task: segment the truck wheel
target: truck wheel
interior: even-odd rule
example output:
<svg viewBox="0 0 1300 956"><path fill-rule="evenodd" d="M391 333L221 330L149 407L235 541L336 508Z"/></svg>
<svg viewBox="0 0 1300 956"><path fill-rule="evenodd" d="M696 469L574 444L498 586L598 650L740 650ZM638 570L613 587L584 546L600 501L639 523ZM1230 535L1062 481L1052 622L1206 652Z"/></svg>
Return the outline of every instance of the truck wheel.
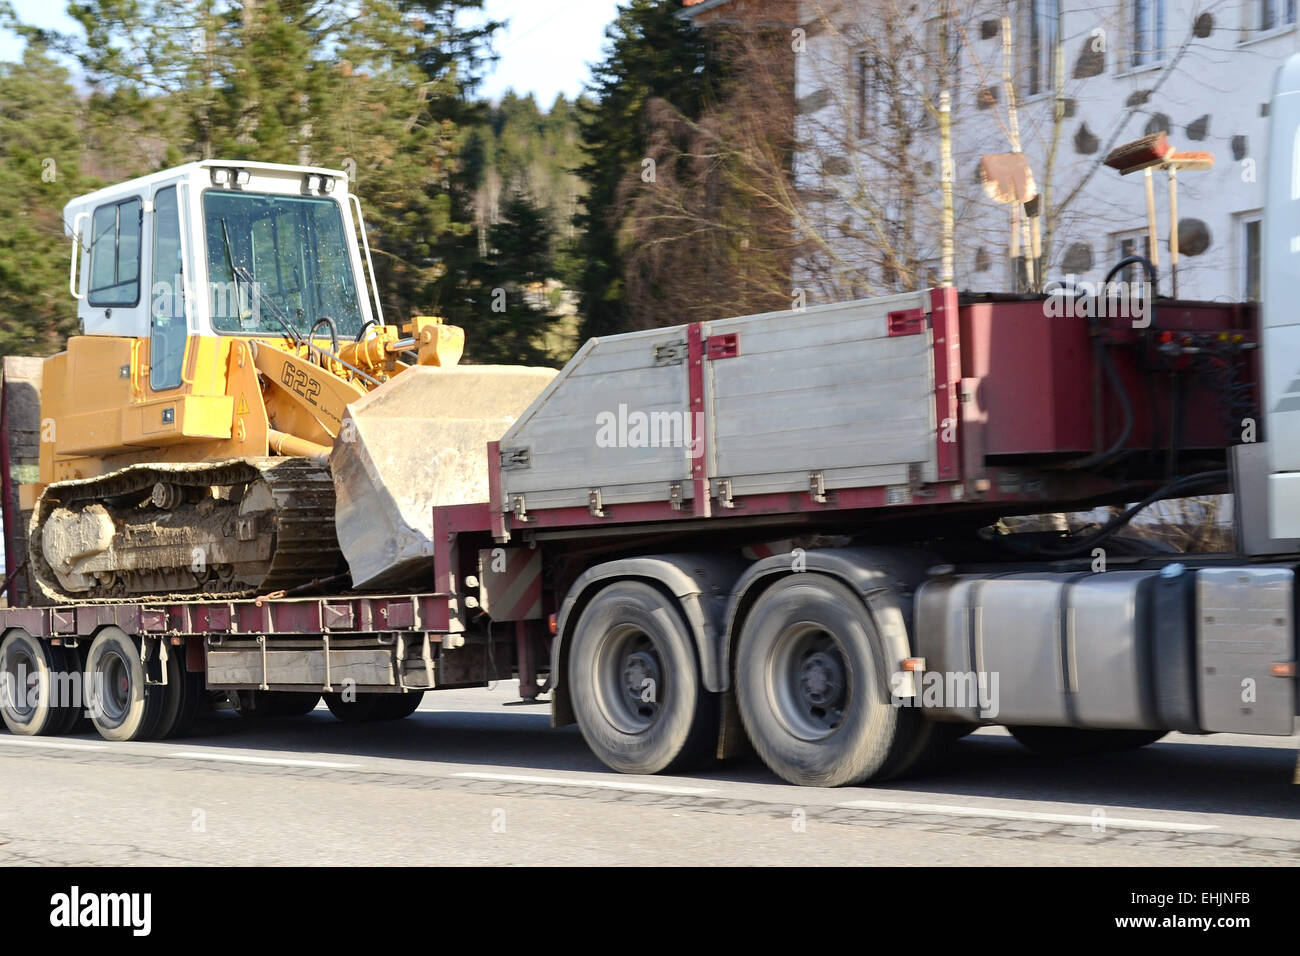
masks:
<svg viewBox="0 0 1300 956"><path fill-rule="evenodd" d="M273 707L273 716L294 717L304 716L315 710L321 699L321 694L307 692L294 692L281 692Z"/></svg>
<svg viewBox="0 0 1300 956"><path fill-rule="evenodd" d="M7 633L0 645L0 715L10 732L17 735L52 735L61 733L68 718L67 709L59 706L55 698L55 675L63 665L62 649L53 647L17 627Z"/></svg>
<svg viewBox="0 0 1300 956"><path fill-rule="evenodd" d="M343 694L327 693L323 695L328 708L335 717L346 723L360 723L383 719L381 698L389 695L357 692L354 700L344 700Z"/></svg>
<svg viewBox="0 0 1300 956"><path fill-rule="evenodd" d="M1095 730L1066 727L1017 726L1006 728L1016 740L1031 751L1042 756L1065 757L1118 752L1139 749L1157 741L1166 735L1167 731L1159 730Z"/></svg>
<svg viewBox="0 0 1300 956"><path fill-rule="evenodd" d="M424 691L410 691L403 693L377 695L383 698L376 707L376 719L385 720L392 720L403 719L414 713L418 708L424 695Z"/></svg>
<svg viewBox="0 0 1300 956"><path fill-rule="evenodd" d="M162 687L154 687L155 692L161 691L163 698L162 710L153 735L157 740L184 736L191 728L204 692L202 675L189 672L185 667L181 655L176 648L172 648L167 661L167 684Z"/></svg>
<svg viewBox="0 0 1300 956"><path fill-rule="evenodd" d="M781 579L762 593L749 611L739 637L735 668L737 699L744 726L757 752L770 769L788 782L809 786L840 786L903 772L922 755L915 732L927 724L916 709L892 706L889 690L888 665L874 624L861 599L842 583L821 574L799 573Z"/></svg>
<svg viewBox="0 0 1300 956"><path fill-rule="evenodd" d="M649 584L623 580L601 589L583 611L575 629L569 657L568 677L574 712L587 745L606 766L624 773L649 774L701 765L713 756L717 744L720 715L720 695L706 691L700 679L693 639L683 615L672 598Z"/></svg>
<svg viewBox="0 0 1300 956"><path fill-rule="evenodd" d="M159 686L146 684L144 668L136 641L119 628L110 626L101 630L92 643L87 657L84 684L90 705L91 719L96 729L103 738L112 741L129 741L149 738L157 726L165 702Z"/></svg>
<svg viewBox="0 0 1300 956"><path fill-rule="evenodd" d="M302 716L314 710L322 697L317 692L245 690L234 693L231 698L236 707L237 713L244 717L261 719Z"/></svg>
<svg viewBox="0 0 1300 956"><path fill-rule="evenodd" d="M79 687L77 699L65 701L65 714L63 723L57 733L62 734L78 734L92 731L93 725L86 715L89 711L87 693L84 687ZM62 654L62 662L59 666L65 674L69 675L69 686L71 686L71 674L79 675L76 683L80 684L84 669L83 662L77 648L65 647L50 647L51 652L58 652Z"/></svg>

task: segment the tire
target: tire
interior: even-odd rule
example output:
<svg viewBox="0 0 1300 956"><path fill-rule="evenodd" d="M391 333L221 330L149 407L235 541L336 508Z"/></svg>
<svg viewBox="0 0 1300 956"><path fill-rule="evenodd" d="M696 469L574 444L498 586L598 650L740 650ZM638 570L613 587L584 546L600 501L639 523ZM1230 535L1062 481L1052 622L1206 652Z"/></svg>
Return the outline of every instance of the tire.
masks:
<svg viewBox="0 0 1300 956"><path fill-rule="evenodd" d="M321 699L321 693L291 691L293 692L272 692L279 695L274 703L272 716L285 717L301 717L314 711Z"/></svg>
<svg viewBox="0 0 1300 956"><path fill-rule="evenodd" d="M54 647L19 628L8 630L0 644L0 716L11 733L26 736L49 736L61 733L70 721L68 714L70 708L62 706L55 700L56 676L66 664L62 649Z"/></svg>
<svg viewBox="0 0 1300 956"><path fill-rule="evenodd" d="M384 699L377 704L377 720L398 720L411 716L418 708L424 695L424 691L408 691L403 693L377 695Z"/></svg>
<svg viewBox="0 0 1300 956"><path fill-rule="evenodd" d="M232 693L231 699L235 706L237 713L246 718L267 719L302 716L314 710L321 697L320 693L289 691L244 690Z"/></svg>
<svg viewBox="0 0 1300 956"><path fill-rule="evenodd" d="M804 572L782 578L759 595L746 617L740 633L735 662L735 687L742 720L756 751L770 769L785 780L802 786L841 786L898 775L920 762L943 731L941 725L923 718L918 708L893 706L889 689L889 663L870 613L860 598L845 585L825 575Z"/></svg>
<svg viewBox="0 0 1300 956"><path fill-rule="evenodd" d="M167 685L153 689L161 692L164 699L161 713L153 734L156 739L166 739L184 736L191 729L204 691L202 675L189 672L185 667L182 655L183 649L171 648L167 663Z"/></svg>
<svg viewBox="0 0 1300 956"><path fill-rule="evenodd" d="M164 707L165 695L161 686L146 684L144 668L136 641L119 628L110 626L101 630L92 643L86 661L84 684L90 705L91 719L100 736L109 741L129 741L147 739L153 735Z"/></svg>
<svg viewBox="0 0 1300 956"><path fill-rule="evenodd" d="M63 702L64 719L57 733L62 735L89 732L93 726L85 715L88 711L87 701L84 689L78 688L77 699ZM57 652L62 659L59 665L63 673L69 675L73 674L84 675L84 670L79 653L75 648L65 647L50 647L51 652Z"/></svg>
<svg viewBox="0 0 1300 956"><path fill-rule="evenodd" d="M619 581L600 590L581 613L572 638L567 675L574 714L589 748L608 768L625 773L648 774L699 767L711 761L716 752L721 714L721 696L703 688L691 632L674 599L656 588L637 581Z"/></svg>
<svg viewBox="0 0 1300 956"><path fill-rule="evenodd" d="M1065 757L1120 752L1139 749L1157 741L1166 735L1166 730L1094 730L1065 727L1018 726L1007 728L1014 738L1025 747L1040 756Z"/></svg>
<svg viewBox="0 0 1300 956"><path fill-rule="evenodd" d="M343 694L325 693L324 699L329 710L336 718L346 723L363 723L383 719L383 703L381 699L390 695L375 693L356 693L353 700L344 700Z"/></svg>
<svg viewBox="0 0 1300 956"><path fill-rule="evenodd" d="M913 718L914 712L900 715L903 732L907 735L910 742L906 748L899 751L874 779L884 779L933 771L940 768L952 754L958 742L974 730L976 725L969 725L932 720L924 718L917 722Z"/></svg>

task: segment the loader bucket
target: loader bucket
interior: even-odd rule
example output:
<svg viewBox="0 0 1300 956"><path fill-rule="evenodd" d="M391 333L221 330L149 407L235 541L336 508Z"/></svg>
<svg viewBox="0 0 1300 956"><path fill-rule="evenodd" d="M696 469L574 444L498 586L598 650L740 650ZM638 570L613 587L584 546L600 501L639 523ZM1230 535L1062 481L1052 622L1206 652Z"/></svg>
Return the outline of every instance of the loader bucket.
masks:
<svg viewBox="0 0 1300 956"><path fill-rule="evenodd" d="M349 565L354 586L369 589L394 587L422 579L431 584L432 511L435 506L488 501L487 442L498 440L557 373L552 369L508 366L416 367L409 368L349 405L329 460L337 498L335 520L340 547Z"/></svg>

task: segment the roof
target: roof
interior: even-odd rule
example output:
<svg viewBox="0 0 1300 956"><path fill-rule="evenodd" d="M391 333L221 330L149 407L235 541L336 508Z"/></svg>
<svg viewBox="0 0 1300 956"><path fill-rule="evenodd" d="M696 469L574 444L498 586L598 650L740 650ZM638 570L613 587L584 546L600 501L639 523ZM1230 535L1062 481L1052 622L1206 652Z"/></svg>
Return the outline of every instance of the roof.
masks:
<svg viewBox="0 0 1300 956"><path fill-rule="evenodd" d="M733 2L733 0L682 0L683 9L679 11L678 16L690 20L699 14Z"/></svg>
<svg viewBox="0 0 1300 956"><path fill-rule="evenodd" d="M101 200L124 193L138 192L146 193L156 184L185 178L198 169L225 168L246 169L252 171L283 172L301 175L311 174L346 180L348 174L342 171L303 165L266 163L257 161L226 159L211 159L192 162L157 171L140 177L111 184L93 192L75 197L64 206L64 222L70 222L73 211L81 208L99 204Z"/></svg>

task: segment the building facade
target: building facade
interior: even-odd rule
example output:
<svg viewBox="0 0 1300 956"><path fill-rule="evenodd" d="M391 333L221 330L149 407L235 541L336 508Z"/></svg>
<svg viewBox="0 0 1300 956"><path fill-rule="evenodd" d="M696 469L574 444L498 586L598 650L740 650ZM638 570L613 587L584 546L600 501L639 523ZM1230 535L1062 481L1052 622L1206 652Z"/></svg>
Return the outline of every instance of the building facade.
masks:
<svg viewBox="0 0 1300 956"><path fill-rule="evenodd" d="M702 26L755 17L755 7L789 24L796 81L794 182L807 198L806 230L817 235L820 255L797 266L792 282L822 289L814 298L876 293L935 283L946 273L943 221L952 221L951 272L958 288L1007 292L1022 283L1028 269L1011 252L1041 249L1044 258L1032 275L1045 280L1100 280L1125 253L1150 254L1145 174L1122 175L1102 163L1111 148L1162 130L1177 150L1212 153L1213 168L1183 171L1177 176L1178 293L1184 298L1232 300L1258 297L1267 112L1274 72L1300 46L1295 0L1007 0L919 4L893 0L814 0L766 5L756 0L699 0L682 11ZM981 156L1023 152L1039 193L1038 208L993 202L980 182ZM1171 193L1167 171L1152 174L1161 293L1170 294ZM945 173L951 177L949 212L943 201Z"/></svg>

